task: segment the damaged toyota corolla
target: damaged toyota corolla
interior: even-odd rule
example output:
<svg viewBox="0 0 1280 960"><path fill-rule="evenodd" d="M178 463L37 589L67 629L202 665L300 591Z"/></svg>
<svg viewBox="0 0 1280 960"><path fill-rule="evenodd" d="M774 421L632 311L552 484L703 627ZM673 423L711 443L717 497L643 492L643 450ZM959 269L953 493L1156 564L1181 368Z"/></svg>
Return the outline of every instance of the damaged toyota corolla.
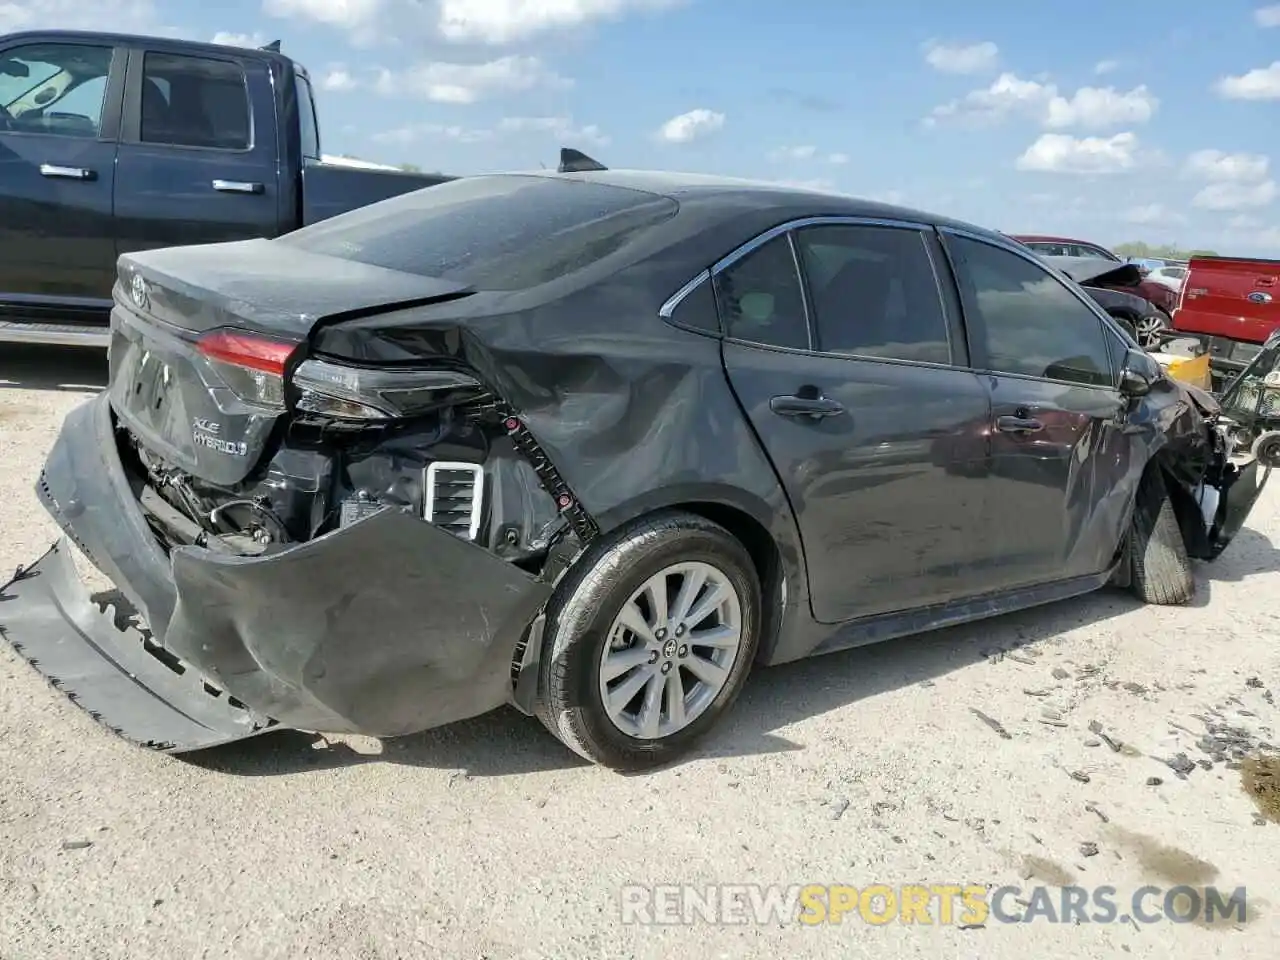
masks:
<svg viewBox="0 0 1280 960"><path fill-rule="evenodd" d="M179 753L279 728L398 737L515 704L580 755L617 769L645 768L681 756L731 708L752 669L1120 586L1151 603L1185 603L1195 588L1188 558L1215 558L1243 523L1270 470L1239 443L1212 397L1177 384L1071 280L998 233L911 210L795 188L699 176L602 169L470 177L400 196L273 239L154 250L119 258L107 390L68 415L36 488L66 536L4 588L0 620L11 644L117 734L153 748ZM72 565L73 544L119 588L116 600L95 603Z"/></svg>

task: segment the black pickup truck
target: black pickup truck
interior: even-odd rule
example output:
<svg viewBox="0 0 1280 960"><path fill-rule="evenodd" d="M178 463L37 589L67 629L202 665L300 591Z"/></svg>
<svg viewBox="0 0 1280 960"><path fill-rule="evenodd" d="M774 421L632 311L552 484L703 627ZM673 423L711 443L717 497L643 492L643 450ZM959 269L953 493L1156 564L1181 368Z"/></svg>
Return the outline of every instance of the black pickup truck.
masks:
<svg viewBox="0 0 1280 960"><path fill-rule="evenodd" d="M345 211L453 178L323 163L312 88L307 71L277 48L248 49L160 38L57 30L0 36L0 341L107 346L111 289L118 255L151 248L276 236Z"/></svg>

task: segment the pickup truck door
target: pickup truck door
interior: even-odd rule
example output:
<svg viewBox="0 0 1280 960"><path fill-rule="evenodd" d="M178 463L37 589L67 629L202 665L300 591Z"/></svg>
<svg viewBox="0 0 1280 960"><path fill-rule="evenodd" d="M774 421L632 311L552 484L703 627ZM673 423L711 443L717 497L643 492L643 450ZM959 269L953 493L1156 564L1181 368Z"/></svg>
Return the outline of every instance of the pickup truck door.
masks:
<svg viewBox="0 0 1280 960"><path fill-rule="evenodd" d="M101 310L110 296L115 259L112 213L115 164L126 51L106 42L59 38L45 41L29 36L0 44L0 312L26 320L76 307Z"/></svg>
<svg viewBox="0 0 1280 960"><path fill-rule="evenodd" d="M1175 326L1180 330L1260 344L1280 326L1280 261L1237 258L1195 258L1190 263Z"/></svg>
<svg viewBox="0 0 1280 960"><path fill-rule="evenodd" d="M129 50L117 172L115 211L119 254L160 247L277 236L280 230L277 129L274 90L266 61L237 55L231 47L224 53L171 52L161 44Z"/></svg>

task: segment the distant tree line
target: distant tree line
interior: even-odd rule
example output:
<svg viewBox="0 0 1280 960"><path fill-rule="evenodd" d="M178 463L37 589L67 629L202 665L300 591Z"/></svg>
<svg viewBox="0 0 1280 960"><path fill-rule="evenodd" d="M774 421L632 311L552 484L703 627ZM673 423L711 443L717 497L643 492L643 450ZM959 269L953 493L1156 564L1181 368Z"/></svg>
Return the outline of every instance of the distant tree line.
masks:
<svg viewBox="0 0 1280 960"><path fill-rule="evenodd" d="M1173 244L1153 245L1138 241L1131 241L1116 245L1112 250L1119 256L1143 259L1186 260L1198 256L1219 256L1216 251L1205 249L1196 249L1184 250Z"/></svg>

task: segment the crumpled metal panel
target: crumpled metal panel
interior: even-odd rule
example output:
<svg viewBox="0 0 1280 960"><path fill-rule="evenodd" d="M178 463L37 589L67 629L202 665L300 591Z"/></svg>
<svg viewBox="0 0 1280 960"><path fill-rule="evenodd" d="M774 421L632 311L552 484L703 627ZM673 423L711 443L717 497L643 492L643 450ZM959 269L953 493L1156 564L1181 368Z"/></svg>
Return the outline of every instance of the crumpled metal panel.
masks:
<svg viewBox="0 0 1280 960"><path fill-rule="evenodd" d="M31 566L20 570L0 591L0 633L20 656L77 705L118 735L139 745L170 752L195 750L273 730L274 722L253 712L224 692L209 686L197 672L165 651L139 621L130 604L121 596L91 598L76 572L68 540L62 540Z"/></svg>

